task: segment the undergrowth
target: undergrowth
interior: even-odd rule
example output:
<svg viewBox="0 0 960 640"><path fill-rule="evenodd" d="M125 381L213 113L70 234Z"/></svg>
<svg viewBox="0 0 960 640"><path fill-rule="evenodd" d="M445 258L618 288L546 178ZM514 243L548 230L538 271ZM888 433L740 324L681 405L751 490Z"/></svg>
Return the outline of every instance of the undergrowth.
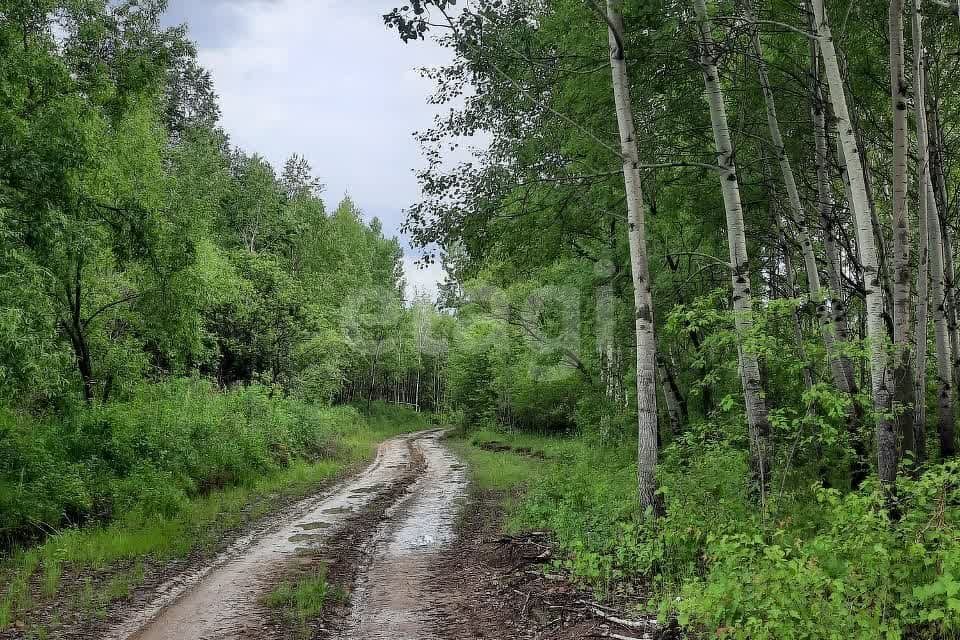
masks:
<svg viewBox="0 0 960 640"><path fill-rule="evenodd" d="M348 596L342 588L333 586L327 581L325 568L321 568L295 579L282 581L265 598L265 604L269 607L280 611L286 623L295 626L302 637L309 637L310 633L308 623L321 615L330 603L344 603Z"/></svg>
<svg viewBox="0 0 960 640"><path fill-rule="evenodd" d="M103 614L106 606L142 583L147 563L162 563L221 546L226 535L268 514L277 504L309 494L341 472L370 458L379 442L398 433L426 428L430 418L405 409L374 403L368 418L352 407L324 408L270 395L270 390L256 386L221 392L198 380L180 380L158 385L144 385L128 398L110 405L78 410L61 422L32 421L8 412L0 412L0 527L9 548L0 563L0 631L16 623L28 624L39 606L77 588L64 583L64 575L80 579L75 608L91 615ZM96 572L110 577L84 584L82 577Z"/></svg>
<svg viewBox="0 0 960 640"><path fill-rule="evenodd" d="M801 470L786 480L760 512L744 486L749 464L741 449L716 439L685 439L665 447L659 477L668 516L656 521L639 511L636 500L636 469L629 446L606 447L589 436L561 439L487 430L474 433L462 447L472 464L478 485L497 489L524 488L508 508L507 527L512 530L550 529L561 553L556 567L603 593L616 592L626 581L644 582L652 594L649 605L664 620L673 617L693 635L741 640L859 639L960 639L960 464L956 461L932 466L917 477L905 473L899 484L901 518L894 523L887 517L877 485L868 483L857 491L841 491L795 481L810 470ZM492 441L548 453L543 461L509 451L487 452L478 445Z"/></svg>

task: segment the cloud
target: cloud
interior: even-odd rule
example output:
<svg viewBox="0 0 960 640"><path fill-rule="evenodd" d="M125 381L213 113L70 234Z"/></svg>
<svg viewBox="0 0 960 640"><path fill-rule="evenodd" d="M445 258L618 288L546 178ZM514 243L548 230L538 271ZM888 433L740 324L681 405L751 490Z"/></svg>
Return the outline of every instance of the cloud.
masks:
<svg viewBox="0 0 960 640"><path fill-rule="evenodd" d="M405 256L403 263L406 280L406 296L409 302L422 294L428 295L431 299L436 300L437 294L437 285L444 280L444 273L441 265L435 261L426 266L416 264L416 258L412 256Z"/></svg>
<svg viewBox="0 0 960 640"><path fill-rule="evenodd" d="M211 71L223 110L223 124L236 145L262 154L279 167L292 152L304 155L325 184L330 206L347 191L367 214L379 216L388 234L398 234L404 209L421 198L414 172L425 163L411 132L429 127L438 109L428 103L433 83L420 77L417 67L442 65L449 60L449 52L430 42L403 44L381 19L399 0L173 0L166 20L189 23L191 36L198 42L200 62ZM441 275L439 267L420 271L413 267L414 256L407 257L405 264L411 295L415 286L432 290Z"/></svg>

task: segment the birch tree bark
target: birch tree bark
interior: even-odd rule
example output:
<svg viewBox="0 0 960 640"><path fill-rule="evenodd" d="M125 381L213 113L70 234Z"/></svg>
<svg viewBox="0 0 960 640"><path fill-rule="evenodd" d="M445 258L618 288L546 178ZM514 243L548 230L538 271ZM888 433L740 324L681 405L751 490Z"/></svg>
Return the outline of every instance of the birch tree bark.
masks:
<svg viewBox="0 0 960 640"><path fill-rule="evenodd" d="M916 403L914 421L914 455L918 462L926 458L926 367L928 319L929 269L928 197L930 193L926 187L930 177L929 149L925 109L925 69L920 8L921 0L913 0L912 15L912 37L914 49L914 64L913 68L915 97L914 102L917 132L917 142L918 236L919 250L917 270L917 295L915 329L915 391Z"/></svg>
<svg viewBox="0 0 960 640"><path fill-rule="evenodd" d="M945 161L943 129L940 117L939 100L925 101L927 110L930 114L928 120L928 160L930 179L933 183L938 208L941 213L941 231L944 250L944 258L947 322L953 360L954 390L960 388L960 335L958 331L957 304L955 284L955 272L953 258L953 244L950 229L946 223L948 202L945 174ZM927 81L929 70L924 63L923 70L924 83Z"/></svg>
<svg viewBox="0 0 960 640"><path fill-rule="evenodd" d="M727 225L733 292L732 296L738 340L739 367L745 399L753 472L760 491L761 500L765 501L766 488L769 481L770 427L758 358L745 344L753 328L751 284L743 212L733 146L730 135L721 83L716 63L717 53L704 0L693 0L700 37L700 59L716 148Z"/></svg>
<svg viewBox="0 0 960 640"><path fill-rule="evenodd" d="M895 365L893 379L893 396L898 435L902 450L913 450L913 423L914 387L911 346L911 278L909 221L907 211L907 125L908 93L905 75L903 14L904 0L891 0L889 4L888 27L890 68L890 87L893 112L893 201L892 216L893 238L893 332Z"/></svg>
<svg viewBox="0 0 960 640"><path fill-rule="evenodd" d="M624 24L622 14L622 0L607 0L608 35L613 88L620 139L628 214L628 233L635 300L637 410L638 416L638 492L641 506L657 515L663 515L663 504L657 492L656 469L658 454L658 436L656 382L656 348L652 298L645 235L645 205L643 199L639 157L624 46Z"/></svg>
<svg viewBox="0 0 960 640"><path fill-rule="evenodd" d="M946 301L944 281L943 246L939 213L934 196L932 184L927 173L926 187L927 197L927 221L929 262L931 285L930 291L934 306L934 331L937 365L938 391L937 396L938 418L938 430L941 454L945 458L955 454L954 435L954 427L952 358L949 341L946 312Z"/></svg>
<svg viewBox="0 0 960 640"><path fill-rule="evenodd" d="M824 231L824 243L830 295L830 319L833 330L835 347L837 342L843 343L849 340L849 331L842 288L840 253L834 233L835 202L830 177L829 149L826 131L825 105L821 89L819 51L816 40L810 39L812 116L815 138L815 160L817 176L818 211L820 222ZM854 396L858 391L851 360L835 350L835 355L830 359L831 373L837 387L841 392ZM851 411L858 411L855 399L851 404ZM857 425L851 425L851 431L855 431ZM814 18L810 15L811 29Z"/></svg>
<svg viewBox="0 0 960 640"><path fill-rule="evenodd" d="M915 456L918 461L926 459L926 367L928 318L929 274L929 239L927 231L927 190L922 186L926 183L927 160L924 156L926 146L920 143L920 152L918 184L919 203L918 208L918 233L919 247L917 271L917 296L915 322L915 395L917 399L914 415L914 436Z"/></svg>
<svg viewBox="0 0 960 640"><path fill-rule="evenodd" d="M859 258L863 270L866 293L866 317L867 333L870 345L870 369L873 403L876 414L876 439L879 478L890 494L894 491L897 471L897 441L893 422L890 416L891 394L888 382L890 364L886 347L887 338L883 317L883 295L874 230L867 192L866 180L849 112L837 55L823 0L812 0L816 30L841 144L846 161L851 193L851 202L857 230Z"/></svg>

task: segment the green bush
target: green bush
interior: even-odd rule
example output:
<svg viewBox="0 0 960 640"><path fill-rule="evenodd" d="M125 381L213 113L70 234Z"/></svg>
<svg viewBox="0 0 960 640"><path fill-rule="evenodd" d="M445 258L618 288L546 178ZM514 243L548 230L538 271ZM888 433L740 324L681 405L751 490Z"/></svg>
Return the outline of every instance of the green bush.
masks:
<svg viewBox="0 0 960 640"><path fill-rule="evenodd" d="M903 474L898 486L899 518L890 521L877 483L868 483L855 493L785 482L770 499L766 511L757 509L747 491L748 459L743 449L723 439L685 438L666 448L659 468L668 515L655 521L640 512L635 496L635 469L628 447L604 448L579 437L533 484L513 514L513 528L550 529L562 553L557 564L578 579L602 591L615 591L626 581L652 584L652 603L664 617L675 615L684 627L714 637L742 640L907 639L960 639L960 461L931 466L917 478Z"/></svg>
<svg viewBox="0 0 960 640"><path fill-rule="evenodd" d="M189 498L219 488L240 484L290 465L294 460L323 458L333 450L338 435L354 431L363 420L353 408L320 408L299 401L272 396L268 389L256 385L223 392L199 379L174 379L162 384L141 384L129 396L107 405L76 407L60 421L36 419L0 409L0 536L9 542L40 536L64 526L91 520L105 520L135 509L143 516L175 514Z"/></svg>
<svg viewBox="0 0 960 640"><path fill-rule="evenodd" d="M788 527L770 531L709 536L706 549L709 569L702 578L685 583L678 608L681 623L701 625L722 630L720 637L746 640L828 638L960 638L960 517L954 507L960 497L960 466L956 461L930 469L917 480L906 478L900 483L899 494L904 517L892 523L881 506L881 493L875 488L844 495L835 490L818 489L815 494L822 511L818 533L806 538L795 536Z"/></svg>

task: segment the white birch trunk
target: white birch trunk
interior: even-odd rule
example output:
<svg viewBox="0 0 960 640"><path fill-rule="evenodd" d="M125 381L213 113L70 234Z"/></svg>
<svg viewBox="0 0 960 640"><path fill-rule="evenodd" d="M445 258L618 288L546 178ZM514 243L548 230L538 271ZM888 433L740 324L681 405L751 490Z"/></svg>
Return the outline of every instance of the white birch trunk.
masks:
<svg viewBox="0 0 960 640"><path fill-rule="evenodd" d="M918 225L919 252L917 270L917 296L915 320L915 394L916 400L914 422L914 437L915 453L919 462L926 458L926 365L928 330L929 260L929 238L927 230L927 190L922 186L926 180L924 173L928 162L922 157L923 149L920 158Z"/></svg>
<svg viewBox="0 0 960 640"><path fill-rule="evenodd" d="M917 177L918 197L918 236L919 250L917 270L917 295L915 329L915 379L914 452L915 457L919 462L926 457L926 364L928 332L929 258L930 246L928 228L928 191L926 187L930 174L929 149L926 123L925 104L924 70L920 0L913 0L912 31L914 50L915 111L917 128L918 167Z"/></svg>
<svg viewBox="0 0 960 640"><path fill-rule="evenodd" d="M947 297L945 284L944 247L941 223L930 167L929 133L927 125L924 59L923 47L922 18L915 0L913 25L917 76L916 84L917 134L921 163L919 187L926 196L926 216L931 292L934 308L934 330L938 385L937 401L939 434L941 455L945 457L953 455L955 451L955 437L953 395L953 365L947 316Z"/></svg>
<svg viewBox="0 0 960 640"><path fill-rule="evenodd" d="M824 231L824 242L830 294L830 320L833 326L835 354L830 360L831 371L835 384L840 391L852 396L858 392L852 364L849 359L836 349L836 342L844 343L850 339L843 296L840 254L834 232L837 225L833 221L835 202L831 183L825 111L820 82L819 50L816 40L811 40L811 95L813 104L811 109L815 136L815 160L817 176L818 212Z"/></svg>
<svg viewBox="0 0 960 640"><path fill-rule="evenodd" d="M939 209L942 213L941 217L941 232L943 241L948 330L953 358L954 390L960 388L960 335L958 331L954 265L952 251L953 244L949 226L945 222L948 200L944 170L944 149L943 130L939 114L938 101L934 100L926 107L930 113L928 129L928 145L933 148L928 151L930 179L933 183ZM928 77L928 69L924 64L923 72L924 82Z"/></svg>
<svg viewBox="0 0 960 640"><path fill-rule="evenodd" d="M945 457L953 454L954 426L952 375L952 364L946 316L946 300L944 282L943 247L938 209L928 171L926 184L927 198L927 227L929 242L929 262L931 285L931 296L934 306L934 332L937 364L938 392L937 397L938 419L938 431L940 438L941 455Z"/></svg>
<svg viewBox="0 0 960 640"><path fill-rule="evenodd" d="M769 481L769 422L758 358L744 345L753 329L751 284L743 213L733 147L728 126L723 94L716 62L715 46L704 0L694 0L700 39L700 58L716 148L727 226L733 290L732 298L738 341L739 366L745 399L753 472L760 489L761 500L765 501L766 488Z"/></svg>
<svg viewBox="0 0 960 640"><path fill-rule="evenodd" d="M907 212L907 125L908 93L905 75L903 19L904 0L890 0L888 22L890 73L890 88L893 118L893 203L892 216L893 238L893 303L892 307L894 351L893 399L901 450L913 450L913 424L912 413L915 402L911 346L911 279L909 219Z"/></svg>
<svg viewBox="0 0 960 640"><path fill-rule="evenodd" d="M816 29L840 139L846 162L851 194L851 202L857 230L859 258L863 270L866 293L866 322L870 353L870 371L874 409L877 415L876 433L878 468L881 482L892 492L896 481L897 465L897 443L893 423L890 418L891 394L889 386L890 366L886 345L887 338L883 321L883 293L865 175L851 121L835 46L822 0L812 0Z"/></svg>
<svg viewBox="0 0 960 640"><path fill-rule="evenodd" d="M625 33L621 9L623 0L607 0L608 35L613 88L621 147L628 214L628 233L635 300L637 409L638 417L638 491L641 506L659 515L663 512L662 501L657 493L656 470L658 451L657 399L656 392L656 350L652 296L645 236L645 205L643 199L638 150L623 39Z"/></svg>

